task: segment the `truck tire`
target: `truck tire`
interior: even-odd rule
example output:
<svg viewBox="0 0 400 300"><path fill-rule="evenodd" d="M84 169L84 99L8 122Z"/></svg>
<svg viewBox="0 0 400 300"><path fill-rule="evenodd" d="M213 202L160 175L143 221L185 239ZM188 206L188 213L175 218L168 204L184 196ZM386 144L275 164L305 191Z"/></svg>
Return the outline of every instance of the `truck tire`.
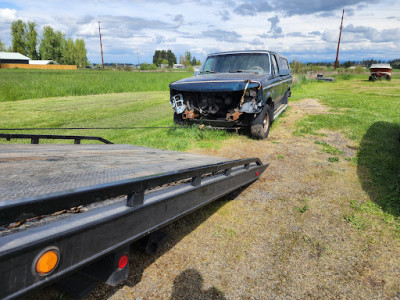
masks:
<svg viewBox="0 0 400 300"><path fill-rule="evenodd" d="M271 110L270 106L266 104L263 109L252 122L250 129L251 129L251 136L255 139L266 139L269 133L271 122Z"/></svg>
<svg viewBox="0 0 400 300"><path fill-rule="evenodd" d="M177 125L184 125L184 121L182 117L182 114L177 114L175 111L174 114L174 123Z"/></svg>

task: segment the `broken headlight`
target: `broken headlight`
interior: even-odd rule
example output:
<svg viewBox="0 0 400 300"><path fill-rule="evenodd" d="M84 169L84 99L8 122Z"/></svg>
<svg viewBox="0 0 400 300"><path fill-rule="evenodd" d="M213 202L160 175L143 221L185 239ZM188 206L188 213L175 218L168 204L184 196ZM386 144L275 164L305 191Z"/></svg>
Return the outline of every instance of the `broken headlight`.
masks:
<svg viewBox="0 0 400 300"><path fill-rule="evenodd" d="M173 96L172 95L171 101L172 102L170 102L173 108L177 114L182 114L186 109L186 105L184 104L184 100L182 94L178 94Z"/></svg>

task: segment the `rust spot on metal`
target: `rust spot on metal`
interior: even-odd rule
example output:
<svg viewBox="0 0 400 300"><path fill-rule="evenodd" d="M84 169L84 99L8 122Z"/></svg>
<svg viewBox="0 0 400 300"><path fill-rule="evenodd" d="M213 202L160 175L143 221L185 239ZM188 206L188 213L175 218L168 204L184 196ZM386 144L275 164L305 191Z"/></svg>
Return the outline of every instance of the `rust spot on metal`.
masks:
<svg viewBox="0 0 400 300"><path fill-rule="evenodd" d="M237 110L239 109L235 109L233 113L227 113L226 118L227 121L235 121L239 119L239 117L243 114Z"/></svg>
<svg viewBox="0 0 400 300"><path fill-rule="evenodd" d="M195 110L184 110L186 111L182 114L182 118L185 119L193 119L199 116L199 114L197 114L193 111Z"/></svg>

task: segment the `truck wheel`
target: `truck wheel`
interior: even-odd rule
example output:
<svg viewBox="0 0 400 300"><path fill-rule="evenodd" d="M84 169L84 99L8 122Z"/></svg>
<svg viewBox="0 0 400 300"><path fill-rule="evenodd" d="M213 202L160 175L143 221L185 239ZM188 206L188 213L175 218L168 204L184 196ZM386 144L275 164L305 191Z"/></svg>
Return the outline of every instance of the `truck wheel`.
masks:
<svg viewBox="0 0 400 300"><path fill-rule="evenodd" d="M386 80L391 80L391 76L387 75L386 76Z"/></svg>
<svg viewBox="0 0 400 300"><path fill-rule="evenodd" d="M174 114L174 123L177 125L184 125L184 121L182 117L182 114L177 114L175 111Z"/></svg>
<svg viewBox="0 0 400 300"><path fill-rule="evenodd" d="M257 116L253 121L251 125L251 136L256 139L266 139L269 133L271 122L271 109L269 105L265 105L263 110Z"/></svg>

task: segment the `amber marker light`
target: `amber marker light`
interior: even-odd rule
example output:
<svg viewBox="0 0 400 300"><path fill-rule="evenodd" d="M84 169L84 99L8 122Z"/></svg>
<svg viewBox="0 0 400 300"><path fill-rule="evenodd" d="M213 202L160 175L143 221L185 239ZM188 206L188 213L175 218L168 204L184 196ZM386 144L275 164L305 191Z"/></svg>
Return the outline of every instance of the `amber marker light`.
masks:
<svg viewBox="0 0 400 300"><path fill-rule="evenodd" d="M52 272L54 271L57 266L58 265L60 256L59 251L57 248L53 247L54 248L48 248L42 251L36 258L34 262L34 269L37 275L44 276L48 275Z"/></svg>

